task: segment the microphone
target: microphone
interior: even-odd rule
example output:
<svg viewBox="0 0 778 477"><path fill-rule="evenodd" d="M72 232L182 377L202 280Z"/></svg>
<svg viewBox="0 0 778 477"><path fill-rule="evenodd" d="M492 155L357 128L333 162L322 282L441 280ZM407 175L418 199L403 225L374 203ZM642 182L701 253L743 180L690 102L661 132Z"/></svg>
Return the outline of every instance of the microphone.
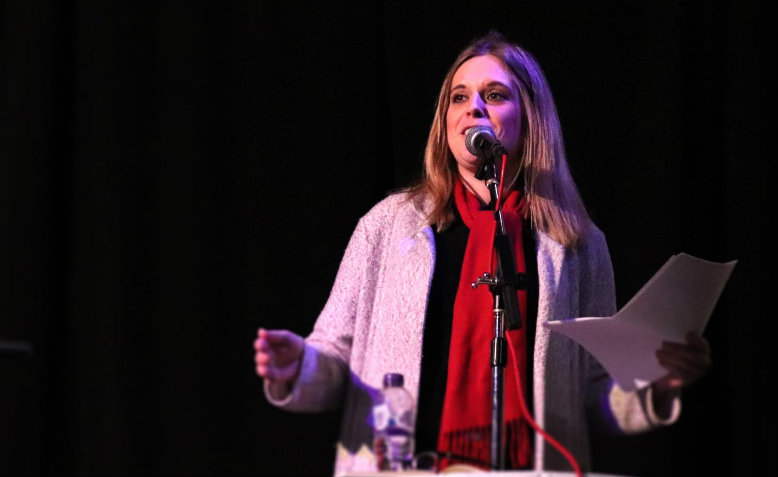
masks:
<svg viewBox="0 0 778 477"><path fill-rule="evenodd" d="M465 144L468 151L477 156L482 157L501 158L503 154L507 154L507 152L490 127L486 126L474 126L467 131L465 138Z"/></svg>

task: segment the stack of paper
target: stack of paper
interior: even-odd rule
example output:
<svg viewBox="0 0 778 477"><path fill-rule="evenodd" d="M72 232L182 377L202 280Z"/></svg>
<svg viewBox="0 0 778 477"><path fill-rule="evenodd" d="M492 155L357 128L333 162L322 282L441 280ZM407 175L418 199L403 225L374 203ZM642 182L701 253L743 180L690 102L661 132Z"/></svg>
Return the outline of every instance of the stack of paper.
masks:
<svg viewBox="0 0 778 477"><path fill-rule="evenodd" d="M580 344L599 360L619 386L626 391L638 389L665 375L667 371L659 365L655 353L661 346L663 341L685 342L685 335L691 331L702 333L717 301L737 262L716 263L683 253L672 256L624 307L611 317L582 317L569 320L545 322L547 328L564 334Z"/></svg>

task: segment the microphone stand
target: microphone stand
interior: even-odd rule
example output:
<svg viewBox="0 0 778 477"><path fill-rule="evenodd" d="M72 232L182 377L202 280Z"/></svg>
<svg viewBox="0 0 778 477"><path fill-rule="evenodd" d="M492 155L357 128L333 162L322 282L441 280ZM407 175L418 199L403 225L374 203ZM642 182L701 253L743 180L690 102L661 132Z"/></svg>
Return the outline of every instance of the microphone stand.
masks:
<svg viewBox="0 0 778 477"><path fill-rule="evenodd" d="M491 402L492 407L490 452L491 466L493 470L505 470L506 451L504 437L504 373L507 361L506 318L510 330L521 329L520 312L516 291L518 284L516 268L510 238L507 234L501 210L497 209L500 186L495 167L494 159L495 153L482 155L475 177L486 182L494 209L494 217L497 224L494 240L494 245L497 256L497 266L494 277L487 271L472 284L473 289L483 285L488 285L493 297L494 336L491 342L490 362L492 369L492 379Z"/></svg>

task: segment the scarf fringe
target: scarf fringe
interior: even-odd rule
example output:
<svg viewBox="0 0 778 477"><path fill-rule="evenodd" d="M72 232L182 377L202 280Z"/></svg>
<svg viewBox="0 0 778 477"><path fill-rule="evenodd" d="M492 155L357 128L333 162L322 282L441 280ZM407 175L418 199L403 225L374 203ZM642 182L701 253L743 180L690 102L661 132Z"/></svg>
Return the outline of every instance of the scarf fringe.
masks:
<svg viewBox="0 0 778 477"><path fill-rule="evenodd" d="M445 433L444 438L448 445L449 450L440 456L445 459L447 465L459 463L474 465L487 469L491 469L491 426L480 426L466 429L461 429ZM522 455L522 446L526 449L530 448L529 442L530 436L526 422L522 419L514 419L505 423L504 437L506 445L506 467L510 469L531 468L531 457L527 455Z"/></svg>

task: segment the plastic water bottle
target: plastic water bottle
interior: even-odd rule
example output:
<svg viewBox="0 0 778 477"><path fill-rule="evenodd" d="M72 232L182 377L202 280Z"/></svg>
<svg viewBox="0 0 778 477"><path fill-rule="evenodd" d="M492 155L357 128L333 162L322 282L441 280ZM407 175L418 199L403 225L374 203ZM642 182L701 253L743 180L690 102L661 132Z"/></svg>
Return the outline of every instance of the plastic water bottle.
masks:
<svg viewBox="0 0 778 477"><path fill-rule="evenodd" d="M388 373L384 375L381 399L373 408L373 413L375 429L374 442L374 451L376 455L378 470L397 471L410 468L412 464L414 452L414 421L415 405L413 397L404 386L404 379L402 374L394 373Z"/></svg>

